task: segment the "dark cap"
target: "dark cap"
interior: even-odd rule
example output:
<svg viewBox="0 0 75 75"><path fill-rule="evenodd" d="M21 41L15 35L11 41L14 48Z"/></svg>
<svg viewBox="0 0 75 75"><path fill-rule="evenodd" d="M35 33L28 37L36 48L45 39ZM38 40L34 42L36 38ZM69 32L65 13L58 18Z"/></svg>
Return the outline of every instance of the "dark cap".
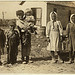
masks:
<svg viewBox="0 0 75 75"><path fill-rule="evenodd" d="M16 22L12 20L8 22L9 27L10 26L14 26L15 27L16 26Z"/></svg>
<svg viewBox="0 0 75 75"><path fill-rule="evenodd" d="M19 15L24 15L24 11L23 10L20 10L16 11L16 13L17 17Z"/></svg>

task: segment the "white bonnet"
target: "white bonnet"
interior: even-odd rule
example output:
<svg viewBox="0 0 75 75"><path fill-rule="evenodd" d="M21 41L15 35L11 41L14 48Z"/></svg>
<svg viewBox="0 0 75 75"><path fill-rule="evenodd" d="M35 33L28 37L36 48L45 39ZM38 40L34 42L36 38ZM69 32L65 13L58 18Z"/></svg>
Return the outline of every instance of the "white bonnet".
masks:
<svg viewBox="0 0 75 75"><path fill-rule="evenodd" d="M51 16L53 13L57 16L57 13L53 11L53 12L50 13L50 20L52 21L52 17Z"/></svg>

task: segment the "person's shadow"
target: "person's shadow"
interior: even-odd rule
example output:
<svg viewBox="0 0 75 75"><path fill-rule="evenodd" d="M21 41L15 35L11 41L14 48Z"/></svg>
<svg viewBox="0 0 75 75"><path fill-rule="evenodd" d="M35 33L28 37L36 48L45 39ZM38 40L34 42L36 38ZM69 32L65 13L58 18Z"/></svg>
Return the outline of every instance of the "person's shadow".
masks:
<svg viewBox="0 0 75 75"><path fill-rule="evenodd" d="M44 57L32 58L29 60L35 62L36 61L40 61L45 60L43 61L52 60L52 57L50 56L48 57ZM18 60L17 62L18 64L22 64L22 60ZM26 61L25 59L24 61Z"/></svg>
<svg viewBox="0 0 75 75"><path fill-rule="evenodd" d="M29 59L32 61L40 61L45 60L43 61L52 60L52 57L50 55L49 57L45 57L33 58Z"/></svg>

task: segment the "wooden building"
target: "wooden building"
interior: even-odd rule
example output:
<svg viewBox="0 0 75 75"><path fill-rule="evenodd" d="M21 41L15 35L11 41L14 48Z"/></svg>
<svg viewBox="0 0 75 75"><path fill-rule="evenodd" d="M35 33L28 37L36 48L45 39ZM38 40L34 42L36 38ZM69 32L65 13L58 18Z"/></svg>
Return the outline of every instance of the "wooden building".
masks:
<svg viewBox="0 0 75 75"><path fill-rule="evenodd" d="M31 8L32 9L34 14L33 14L36 20L35 24L39 26L46 26L48 21L49 21L49 16L50 12L54 11L57 12L58 16L58 20L60 20L62 24L63 28L65 28L67 24L70 20L70 15L73 13L75 13L75 2L69 1L64 2L66 1L54 1L56 2L52 1L46 1L38 2L40 1L36 2L21 2L20 4L24 10L26 8Z"/></svg>

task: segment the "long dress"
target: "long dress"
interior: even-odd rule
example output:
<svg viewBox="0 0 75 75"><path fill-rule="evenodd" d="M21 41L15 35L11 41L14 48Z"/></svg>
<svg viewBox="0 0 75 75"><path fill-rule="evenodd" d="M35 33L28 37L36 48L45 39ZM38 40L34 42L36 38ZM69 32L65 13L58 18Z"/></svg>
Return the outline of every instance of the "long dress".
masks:
<svg viewBox="0 0 75 75"><path fill-rule="evenodd" d="M50 42L47 49L51 51L59 51L59 37L62 33L62 26L60 21L57 21L53 23L53 21L49 21L46 27L46 36L49 37L50 41Z"/></svg>
<svg viewBox="0 0 75 75"><path fill-rule="evenodd" d="M70 51L72 49L74 52L75 50L75 24L73 23L68 23L67 27L66 28L67 34L69 38L70 47Z"/></svg>

